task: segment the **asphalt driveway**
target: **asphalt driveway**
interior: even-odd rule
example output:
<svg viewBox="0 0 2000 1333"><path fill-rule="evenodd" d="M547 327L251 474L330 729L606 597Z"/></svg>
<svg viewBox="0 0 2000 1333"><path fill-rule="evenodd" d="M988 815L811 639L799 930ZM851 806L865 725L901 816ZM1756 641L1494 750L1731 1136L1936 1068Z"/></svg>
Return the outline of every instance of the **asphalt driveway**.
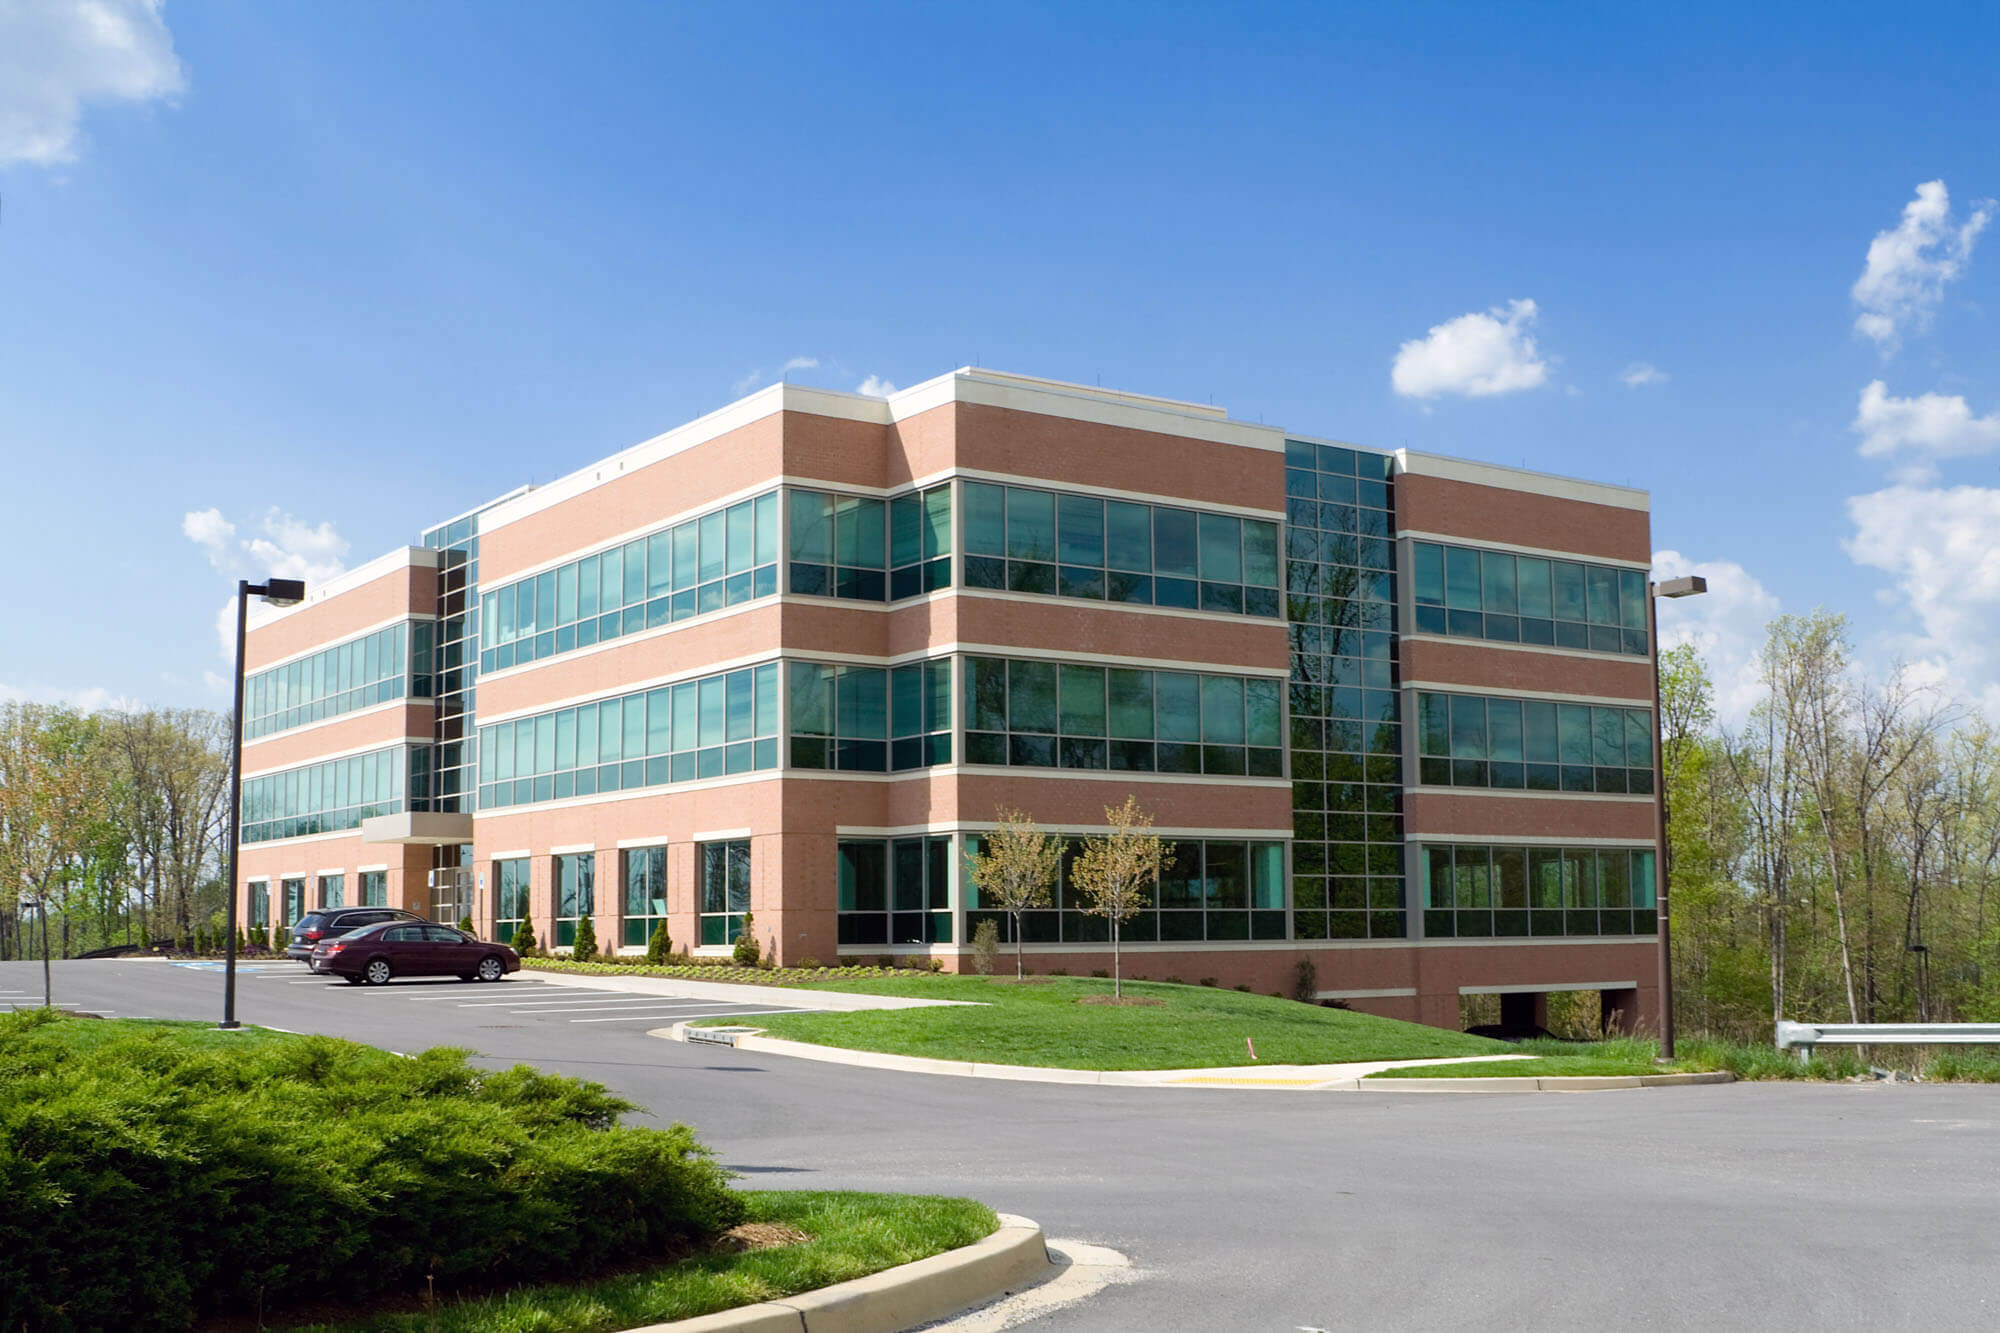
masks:
<svg viewBox="0 0 2000 1333"><path fill-rule="evenodd" d="M1755 1085L1519 1096L1172 1091L994 1082L872 1071L649 1038L697 1000L585 989L522 977L491 985L415 981L378 989L323 982L286 963L244 975L238 1009L244 1021L339 1035L403 1051L445 1043L607 1082L661 1121L686 1120L751 1184L963 1193L1130 1255L1143 1276L1032 1325L1047 1330L1790 1328L1973 1328L2000 1323L2000 1087ZM94 1012L206 1019L220 1016L219 974L148 961L57 964L57 1003ZM39 964L0 964L0 1004L40 1001ZM812 992L772 991L770 999L810 1007ZM746 1013L755 1005L705 1004L701 1014Z"/></svg>

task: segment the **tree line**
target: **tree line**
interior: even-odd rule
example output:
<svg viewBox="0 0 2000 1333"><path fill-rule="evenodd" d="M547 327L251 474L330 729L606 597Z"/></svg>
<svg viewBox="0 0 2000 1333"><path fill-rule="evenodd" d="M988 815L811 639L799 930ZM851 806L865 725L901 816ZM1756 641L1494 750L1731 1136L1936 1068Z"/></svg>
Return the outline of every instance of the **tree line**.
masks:
<svg viewBox="0 0 2000 1333"><path fill-rule="evenodd" d="M1718 723L1710 675L1697 653L1683 645L1662 655L1662 718L1676 999L1684 1028L1740 1039L1765 1036L1776 1019L1865 1022L2000 1020L2000 905L1993 897L2000 860L2000 737L1977 711L1960 706L1904 665L1873 679L1856 668L1844 616L1820 611L1772 620L1756 670L1756 702L1740 725Z"/></svg>
<svg viewBox="0 0 2000 1333"><path fill-rule="evenodd" d="M225 850L230 732L227 717L207 710L166 709L88 714L67 706L0 702L0 960L44 955L68 957L107 945L190 939L197 927L210 927L223 908L222 863ZM46 914L23 906L24 900L46 905Z"/></svg>

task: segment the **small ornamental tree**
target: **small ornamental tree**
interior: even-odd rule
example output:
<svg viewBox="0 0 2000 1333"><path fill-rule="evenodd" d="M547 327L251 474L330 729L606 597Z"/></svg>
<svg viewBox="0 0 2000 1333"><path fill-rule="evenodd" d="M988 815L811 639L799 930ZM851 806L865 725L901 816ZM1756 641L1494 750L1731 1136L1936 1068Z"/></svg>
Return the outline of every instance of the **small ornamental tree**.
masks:
<svg viewBox="0 0 2000 1333"><path fill-rule="evenodd" d="M457 929L468 935L477 935L472 918L468 915L464 915L457 924Z"/></svg>
<svg viewBox="0 0 2000 1333"><path fill-rule="evenodd" d="M1111 833L1089 837L1071 872L1072 883L1083 902L1084 910L1109 919L1113 958L1114 995L1122 998L1122 975L1120 965L1120 926L1150 903L1162 871L1173 864L1173 845L1163 843L1153 829L1153 818L1140 810L1135 797L1128 796L1122 806L1104 810Z"/></svg>
<svg viewBox="0 0 2000 1333"><path fill-rule="evenodd" d="M531 925L525 918L518 925L510 943L515 952L523 958L533 956L537 948L537 942Z"/></svg>
<svg viewBox="0 0 2000 1333"><path fill-rule="evenodd" d="M578 918L572 948L572 960L580 962L592 961L597 957L598 947L594 930L593 918L586 913Z"/></svg>
<svg viewBox="0 0 2000 1333"><path fill-rule="evenodd" d="M978 893L981 906L1006 911L1012 919L1018 980L1022 975L1022 914L1027 910L1049 905L1062 854L1062 841L1041 830L1032 818L1019 810L999 810L999 826L982 837L980 850L968 865L968 875Z"/></svg>
<svg viewBox="0 0 2000 1333"><path fill-rule="evenodd" d="M667 963L672 949L672 944L666 923L662 921L656 928L648 943L646 956L649 963L659 965Z"/></svg>

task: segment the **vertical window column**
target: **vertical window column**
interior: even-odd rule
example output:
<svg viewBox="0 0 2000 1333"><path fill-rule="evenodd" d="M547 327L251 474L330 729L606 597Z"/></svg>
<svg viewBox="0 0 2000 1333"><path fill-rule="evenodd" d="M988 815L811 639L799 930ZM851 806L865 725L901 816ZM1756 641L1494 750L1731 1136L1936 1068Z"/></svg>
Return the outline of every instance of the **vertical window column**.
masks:
<svg viewBox="0 0 2000 1333"><path fill-rule="evenodd" d="M322 908L338 908L346 905L344 898L344 875L340 874L318 875L317 886L317 907Z"/></svg>
<svg viewBox="0 0 2000 1333"><path fill-rule="evenodd" d="M698 865L700 884L699 942L703 946L726 946L733 943L742 929L744 916L750 912L751 845L747 839L700 844L698 851Z"/></svg>
<svg viewBox="0 0 2000 1333"><path fill-rule="evenodd" d="M555 914L554 947L569 947L574 945L578 920L585 916L594 914L594 853L577 853L557 855L553 858L553 877L555 892Z"/></svg>
<svg viewBox="0 0 2000 1333"><path fill-rule="evenodd" d="M529 919L530 861L526 858L516 858L494 862L495 897L494 902L494 932L498 943L511 943L520 926Z"/></svg>
<svg viewBox="0 0 2000 1333"><path fill-rule="evenodd" d="M627 947L644 947L649 944L656 930L665 923L667 912L666 865L667 848L662 845L623 850L624 874L622 944Z"/></svg>

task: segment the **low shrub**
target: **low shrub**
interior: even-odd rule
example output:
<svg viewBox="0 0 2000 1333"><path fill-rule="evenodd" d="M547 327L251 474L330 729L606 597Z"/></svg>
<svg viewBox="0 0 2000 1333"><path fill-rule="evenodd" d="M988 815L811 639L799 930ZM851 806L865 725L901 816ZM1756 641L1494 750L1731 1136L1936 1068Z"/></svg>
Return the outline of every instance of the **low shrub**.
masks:
<svg viewBox="0 0 2000 1333"><path fill-rule="evenodd" d="M477 935L473 920L469 915L461 916L456 928L468 935Z"/></svg>
<svg viewBox="0 0 2000 1333"><path fill-rule="evenodd" d="M1219 984L1215 977L1205 977L1199 979L1198 984L1203 987L1212 988L1217 988Z"/></svg>
<svg viewBox="0 0 2000 1333"><path fill-rule="evenodd" d="M1309 957L1300 957L1295 964L1293 981L1292 998L1303 1003L1314 1003L1318 991L1316 968L1314 961Z"/></svg>
<svg viewBox="0 0 2000 1333"><path fill-rule="evenodd" d="M337 1291L358 1299L380 1291L576 1274L703 1239L741 1220L742 1204L689 1128L618 1128L618 1116L633 1108L598 1085L518 1067L499 1073L471 1067L465 1052L440 1048L409 1058L329 1038L217 1033L203 1026L67 1019L32 1011L0 1017L0 1282L0 1327L60 1333L93 1329L180 1330L205 1317L271 1310L286 1294Z"/></svg>
<svg viewBox="0 0 2000 1333"><path fill-rule="evenodd" d="M972 942L974 970L980 975L992 975L996 964L1000 943L998 923L990 918L981 921L975 930Z"/></svg>
<svg viewBox="0 0 2000 1333"><path fill-rule="evenodd" d="M537 941L530 922L524 919L516 928L510 945L522 958L533 957L537 949Z"/></svg>
<svg viewBox="0 0 2000 1333"><path fill-rule="evenodd" d="M666 924L663 920L655 929L648 943L645 958L647 962L656 965L664 963L672 954L672 941Z"/></svg>
<svg viewBox="0 0 2000 1333"><path fill-rule="evenodd" d="M578 919L573 940L571 957L578 961L586 962L595 960L598 955L598 946L595 934L593 918L586 913Z"/></svg>
<svg viewBox="0 0 2000 1333"><path fill-rule="evenodd" d="M739 966L754 967L759 963L761 951L754 935L754 914L746 913L743 919L742 926L733 944L732 957Z"/></svg>

